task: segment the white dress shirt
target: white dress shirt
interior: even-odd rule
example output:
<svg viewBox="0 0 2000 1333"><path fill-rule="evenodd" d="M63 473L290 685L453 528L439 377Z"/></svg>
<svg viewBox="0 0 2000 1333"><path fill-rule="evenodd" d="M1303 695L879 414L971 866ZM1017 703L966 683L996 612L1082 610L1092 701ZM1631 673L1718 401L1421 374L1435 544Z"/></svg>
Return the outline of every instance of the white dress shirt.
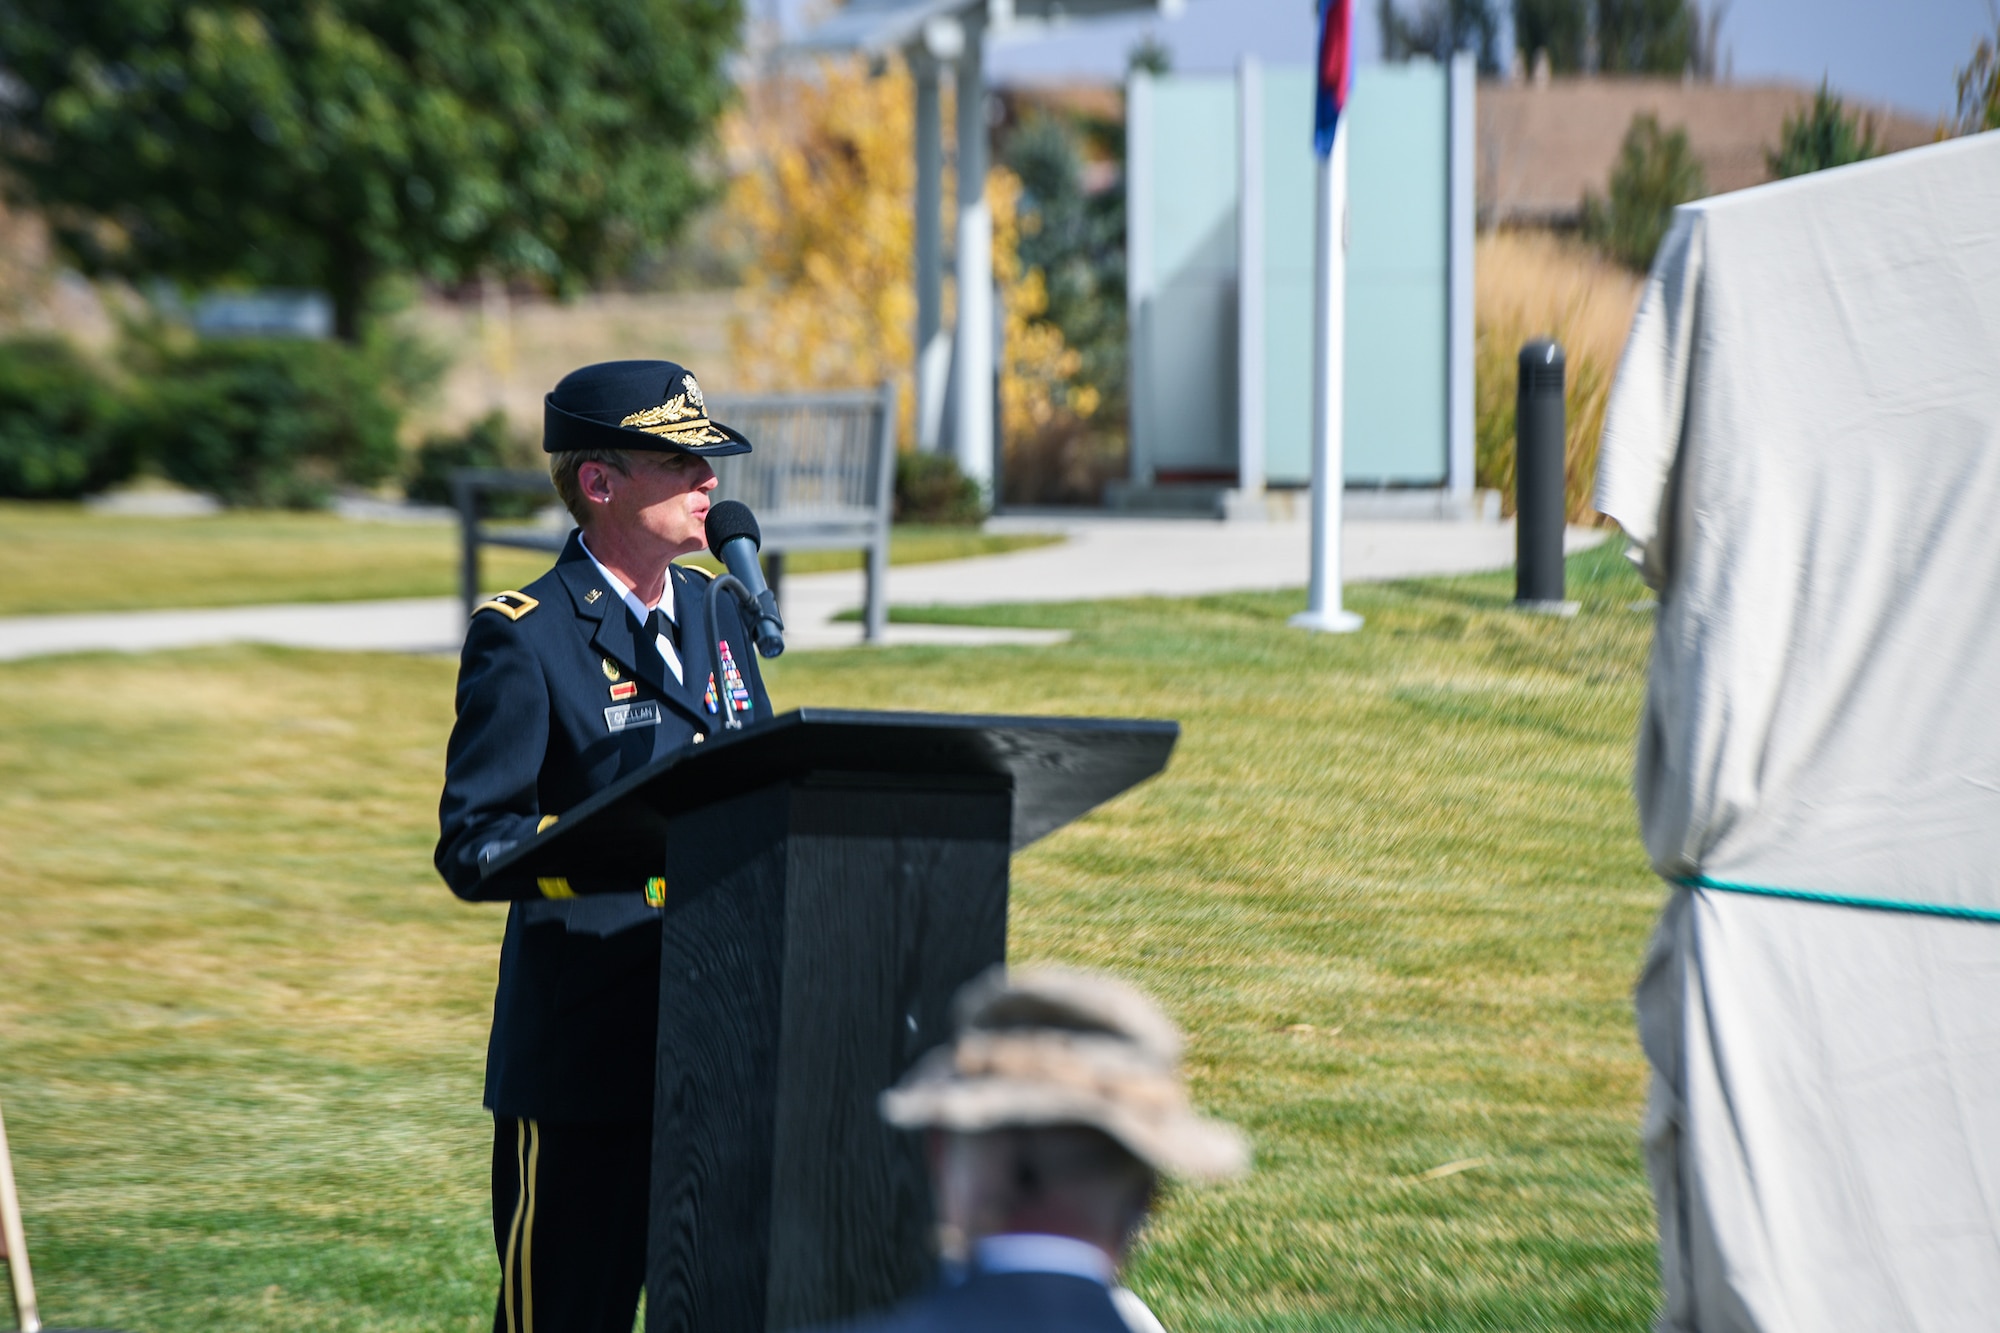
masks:
<svg viewBox="0 0 2000 1333"><path fill-rule="evenodd" d="M624 603L642 627L650 626L653 608L647 605L615 575L610 572L590 551L586 540L579 536L579 543L601 576ZM672 640L664 635L655 635L656 645L666 665L676 680L685 684L683 666ZM663 612L668 621L676 623L672 578L668 569L657 609Z"/></svg>
<svg viewBox="0 0 2000 1333"><path fill-rule="evenodd" d="M974 1243L974 1267L987 1273L1057 1273L1089 1279L1107 1287L1120 1318L1133 1333L1166 1333L1161 1323L1137 1294L1117 1284L1115 1265L1109 1255L1089 1243L1069 1237L1045 1234L1018 1233L989 1236Z"/></svg>

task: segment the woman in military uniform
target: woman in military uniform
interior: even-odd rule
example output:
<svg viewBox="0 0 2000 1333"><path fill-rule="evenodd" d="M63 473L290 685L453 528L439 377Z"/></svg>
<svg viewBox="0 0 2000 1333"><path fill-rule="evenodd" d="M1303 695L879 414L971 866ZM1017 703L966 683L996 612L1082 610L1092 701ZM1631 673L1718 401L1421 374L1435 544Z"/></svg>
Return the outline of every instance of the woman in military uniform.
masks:
<svg viewBox="0 0 2000 1333"><path fill-rule="evenodd" d="M494 1116L493 1185L495 1239L503 1272L495 1333L630 1333L644 1273L663 885L482 873L496 857L619 778L683 746L699 742L718 724L718 691L729 691L746 721L769 716L770 705L733 598L720 599L716 626L704 622L705 573L672 561L701 549L714 474L708 459L751 450L742 434L709 418L695 377L671 361L627 361L588 366L565 377L545 399L544 446L558 493L578 524L552 570L523 589L500 594L476 608L463 646L435 861L454 893L471 901L509 900L487 1067L484 1103ZM710 635L725 646L724 681L710 675Z"/></svg>

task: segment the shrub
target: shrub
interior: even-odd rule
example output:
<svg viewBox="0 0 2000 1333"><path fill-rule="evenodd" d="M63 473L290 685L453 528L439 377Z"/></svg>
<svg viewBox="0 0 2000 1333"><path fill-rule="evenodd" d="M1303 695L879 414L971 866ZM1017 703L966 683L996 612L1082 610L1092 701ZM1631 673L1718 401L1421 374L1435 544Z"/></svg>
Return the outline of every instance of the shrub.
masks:
<svg viewBox="0 0 2000 1333"><path fill-rule="evenodd" d="M979 487L973 480L963 475L954 458L944 454L911 452L898 454L895 484L894 517L897 522L941 524L978 524L984 515Z"/></svg>
<svg viewBox="0 0 2000 1333"><path fill-rule="evenodd" d="M450 473L458 468L489 467L527 468L539 466L545 456L511 431L505 413L495 409L459 433L432 435L421 443L411 457L405 488L408 499L422 504L451 505ZM485 496L484 508L487 514L499 517L525 517L550 503L549 498L514 492L496 492Z"/></svg>
<svg viewBox="0 0 2000 1333"><path fill-rule="evenodd" d="M46 337L0 343L0 496L29 499L68 499L99 490L129 477L136 466L132 431L127 427L117 394L105 384L102 374L65 342Z"/></svg>
<svg viewBox="0 0 2000 1333"><path fill-rule="evenodd" d="M1858 115L1849 115L1841 98L1831 93L1824 79L1809 108L1802 107L1798 113L1785 116L1777 149L1766 153L1767 166L1774 178L1787 178L1858 162L1880 154L1872 124Z"/></svg>
<svg viewBox="0 0 2000 1333"><path fill-rule="evenodd" d="M367 352L332 342L232 339L156 350L157 364L142 397L147 453L172 480L238 506L308 508L324 506L338 482L372 486L390 475L398 462L396 407L382 369Z"/></svg>
<svg viewBox="0 0 2000 1333"><path fill-rule="evenodd" d="M1956 72L1956 111L1949 128L1954 134L1965 135L2000 128L2000 37L1986 36L1979 40L1967 65Z"/></svg>
<svg viewBox="0 0 2000 1333"><path fill-rule="evenodd" d="M1706 194L1705 174L1694 157L1684 127L1663 132L1656 118L1646 112L1633 116L1611 176L1609 202L1587 194L1583 202L1582 227L1585 236L1622 263L1641 272L1647 270L1670 223L1674 207Z"/></svg>

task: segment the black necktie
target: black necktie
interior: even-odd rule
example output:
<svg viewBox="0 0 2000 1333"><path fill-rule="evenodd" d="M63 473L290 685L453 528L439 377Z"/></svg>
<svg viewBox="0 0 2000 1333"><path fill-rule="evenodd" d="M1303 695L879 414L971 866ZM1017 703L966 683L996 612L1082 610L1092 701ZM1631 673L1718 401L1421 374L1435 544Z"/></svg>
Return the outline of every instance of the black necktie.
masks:
<svg viewBox="0 0 2000 1333"><path fill-rule="evenodd" d="M680 650L677 621L668 615L662 607L656 607L652 613L651 628L656 636L665 638L674 647L676 658L680 657ZM681 665L684 678L687 664L682 660Z"/></svg>

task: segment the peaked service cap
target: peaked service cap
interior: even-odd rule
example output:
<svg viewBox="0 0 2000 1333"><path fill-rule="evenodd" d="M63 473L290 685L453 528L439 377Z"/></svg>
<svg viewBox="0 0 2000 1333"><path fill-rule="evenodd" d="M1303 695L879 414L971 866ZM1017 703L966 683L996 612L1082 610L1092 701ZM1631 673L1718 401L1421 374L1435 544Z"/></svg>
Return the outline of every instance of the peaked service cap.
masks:
<svg viewBox="0 0 2000 1333"><path fill-rule="evenodd" d="M752 445L740 432L709 419L701 390L693 375L678 363L661 360L631 360L591 364L567 374L545 398L543 447L547 453L610 449L682 453L702 457L716 457L751 452Z"/></svg>
<svg viewBox="0 0 2000 1333"><path fill-rule="evenodd" d="M1249 1151L1242 1134L1229 1124L1199 1116L1190 1105L1179 1067L1181 1036L1170 1019L1140 990L1110 976L1060 968L1007 970L998 965L965 986L955 1001L955 1041L928 1053L880 1102L885 1120L900 1128L933 1128L972 1134L1006 1128L1081 1125L1100 1130L1159 1172L1189 1180L1213 1180L1241 1175L1248 1169Z"/></svg>

